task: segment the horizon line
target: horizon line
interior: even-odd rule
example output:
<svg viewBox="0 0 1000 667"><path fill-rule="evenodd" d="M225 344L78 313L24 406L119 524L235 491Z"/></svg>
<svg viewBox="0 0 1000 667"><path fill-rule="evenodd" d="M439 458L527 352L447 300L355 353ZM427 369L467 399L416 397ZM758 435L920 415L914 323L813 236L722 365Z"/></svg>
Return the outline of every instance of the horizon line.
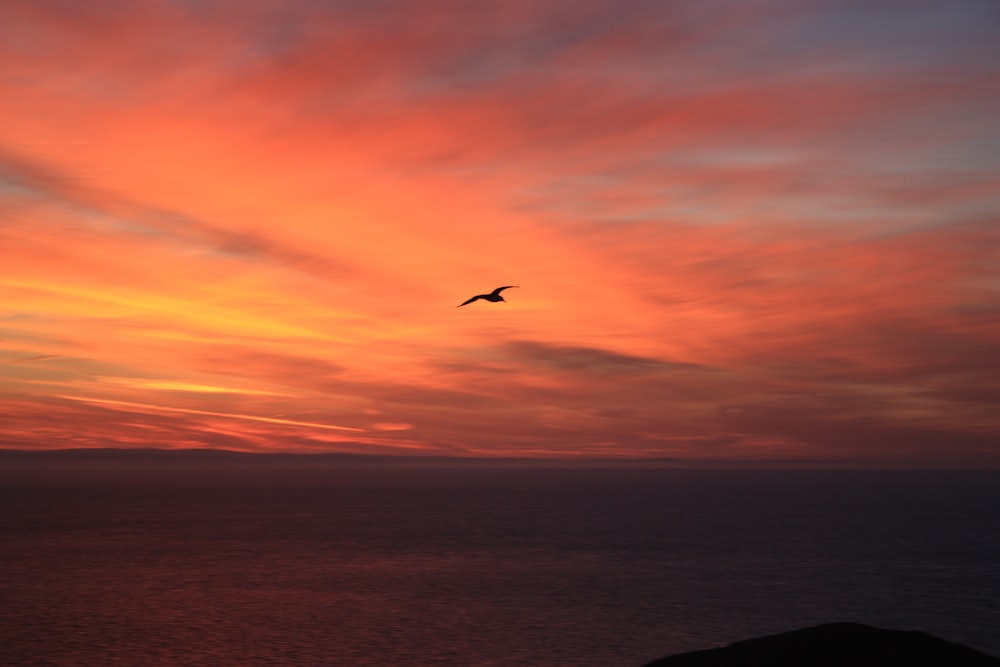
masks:
<svg viewBox="0 0 1000 667"><path fill-rule="evenodd" d="M115 455L216 455L252 458L282 457L295 459L324 458L352 459L386 463L424 462L484 464L510 463L548 465L597 465L650 467L659 465L679 468L748 469L853 470L907 471L969 471L1000 472L1000 467L985 467L975 464L938 466L921 462L877 461L858 459L726 459L701 459L658 456L653 457L591 456L540 457L526 456L490 456L451 454L371 453L340 451L306 452L302 451L253 451L205 447L159 448L155 447L74 447L35 449L15 447L0 447L0 456L19 455L35 456L104 454Z"/></svg>

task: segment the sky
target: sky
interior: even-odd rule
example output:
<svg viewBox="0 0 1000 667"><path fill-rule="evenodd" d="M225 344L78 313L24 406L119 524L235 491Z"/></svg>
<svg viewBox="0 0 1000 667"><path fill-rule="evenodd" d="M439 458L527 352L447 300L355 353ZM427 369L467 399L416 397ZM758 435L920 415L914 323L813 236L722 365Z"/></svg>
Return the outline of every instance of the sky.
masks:
<svg viewBox="0 0 1000 667"><path fill-rule="evenodd" d="M475 0L94 0L6 0L0 8L0 448L142 447L493 457L586 458L1000 468L1000 8L994 0ZM507 303L458 303L505 284Z"/></svg>

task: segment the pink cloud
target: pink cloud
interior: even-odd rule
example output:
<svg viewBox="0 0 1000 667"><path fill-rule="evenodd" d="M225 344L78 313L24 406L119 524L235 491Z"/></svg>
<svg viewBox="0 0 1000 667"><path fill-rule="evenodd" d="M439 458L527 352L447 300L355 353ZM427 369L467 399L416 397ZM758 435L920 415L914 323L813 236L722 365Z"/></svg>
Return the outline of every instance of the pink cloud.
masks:
<svg viewBox="0 0 1000 667"><path fill-rule="evenodd" d="M914 40L867 39L826 20L841 10L823 3L730 9L553 2L484 3L475 18L448 2L401 3L390 13L373 5L342 12L311 5L254 3L237 14L151 2L119 8L14 2L2 9L0 121L4 261L0 269L2 359L46 358L45 366L3 362L9 431L22 446L212 446L258 449L740 458L927 460L949 438L953 461L996 461L987 444L1000 430L995 417L998 318L995 160L980 141L994 119L990 69L976 56L981 34L957 23L936 29L907 14L915 33L934 41L911 66ZM523 286L506 304L455 310L469 294L510 283ZM365 430L342 436L323 424Z"/></svg>

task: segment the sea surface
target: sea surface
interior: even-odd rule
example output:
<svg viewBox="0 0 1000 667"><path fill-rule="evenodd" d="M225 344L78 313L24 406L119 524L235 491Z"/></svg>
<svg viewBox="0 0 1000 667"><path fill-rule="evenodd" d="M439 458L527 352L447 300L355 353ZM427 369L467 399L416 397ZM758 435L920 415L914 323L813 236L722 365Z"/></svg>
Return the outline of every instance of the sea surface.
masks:
<svg viewBox="0 0 1000 667"><path fill-rule="evenodd" d="M1000 475L996 472L905 472L622 469L558 469L457 467L218 466L11 468L0 472L0 664L24 666L370 666L637 667L656 657L825 622L852 621L899 629L918 629L1000 656Z"/></svg>

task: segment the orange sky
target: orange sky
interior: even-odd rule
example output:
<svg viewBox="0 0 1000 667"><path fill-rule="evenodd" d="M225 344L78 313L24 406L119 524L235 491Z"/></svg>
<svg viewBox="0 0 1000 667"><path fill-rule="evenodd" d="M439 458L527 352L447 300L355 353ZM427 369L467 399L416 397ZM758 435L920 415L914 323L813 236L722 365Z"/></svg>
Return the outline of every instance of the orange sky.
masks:
<svg viewBox="0 0 1000 667"><path fill-rule="evenodd" d="M0 447L218 447L238 450L494 456L668 457L716 461L771 460L931 466L1000 466L1000 122L1000 14L992 0L951 2L716 0L698 3L526 1L403 0L396 2L67 2L10 0L0 13ZM507 304L456 306L470 296L511 283Z"/></svg>

